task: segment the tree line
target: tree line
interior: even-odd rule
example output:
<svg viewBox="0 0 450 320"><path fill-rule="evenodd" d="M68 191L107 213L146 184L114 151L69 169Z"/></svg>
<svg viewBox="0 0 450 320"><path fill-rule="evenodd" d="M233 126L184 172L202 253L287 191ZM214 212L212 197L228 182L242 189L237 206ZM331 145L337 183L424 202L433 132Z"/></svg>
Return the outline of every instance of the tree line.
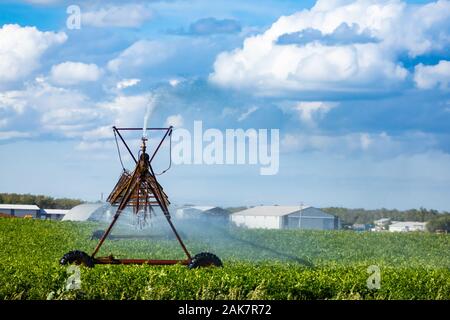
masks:
<svg viewBox="0 0 450 320"><path fill-rule="evenodd" d="M84 201L78 199L60 198L55 198L47 196L41 195L24 194L8 193L0 193L0 204L21 204L36 205L41 208L46 209L70 209L80 204L84 203Z"/></svg>
<svg viewBox="0 0 450 320"><path fill-rule="evenodd" d="M376 220L383 218L390 218L395 221L409 221L428 222L427 226L428 230L433 232L439 230L450 232L450 212L440 212L436 210L423 208L406 210L388 209L383 208L370 210L359 208L355 209L351 209L340 207L328 207L321 210L340 218L343 227L355 224L371 224ZM41 208L50 209L70 209L85 202L79 199L61 198L55 198L48 196L27 194L5 193L0 193L0 204L35 204ZM247 209L247 207L231 207L225 209L231 213Z"/></svg>
<svg viewBox="0 0 450 320"><path fill-rule="evenodd" d="M339 207L328 207L321 210L339 217L344 224L368 224L372 223L376 220L383 218L390 218L395 221L410 221L427 222L439 215L445 214L449 214L448 212L440 213L436 210L423 208L406 210L388 209L383 208L379 209L368 210L360 208L356 209L351 209Z"/></svg>
<svg viewBox="0 0 450 320"><path fill-rule="evenodd" d="M324 211L340 218L343 227L355 224L371 224L376 220L383 218L390 218L394 221L407 221L428 222L427 225L428 230L433 232L440 230L450 232L450 212L440 212L436 210L423 208L406 210L388 209L383 208L381 209L368 210L360 208L356 209L351 209L339 207L330 207L321 209Z"/></svg>

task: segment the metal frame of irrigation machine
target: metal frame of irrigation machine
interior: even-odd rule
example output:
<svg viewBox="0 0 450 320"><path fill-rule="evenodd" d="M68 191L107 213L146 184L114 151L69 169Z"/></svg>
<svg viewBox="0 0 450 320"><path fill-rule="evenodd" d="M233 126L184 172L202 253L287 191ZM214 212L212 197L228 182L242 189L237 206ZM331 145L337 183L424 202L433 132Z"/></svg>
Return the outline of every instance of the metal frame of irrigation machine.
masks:
<svg viewBox="0 0 450 320"><path fill-rule="evenodd" d="M170 203L166 194L161 186L158 182L154 171L151 164L167 137L171 139L173 127L163 128L145 128L148 132L157 131L163 131L164 135L150 157L147 151L147 138L144 133L142 139L142 144L137 159L123 137L120 131L143 131L144 128L118 128L114 126L113 131L116 141L120 161L122 164L123 172L113 190L107 200L112 206L117 206L116 212L110 224L103 234L91 255L89 255L82 251L76 250L66 253L60 260L60 264L80 264L92 267L96 264L136 264L167 265L180 264L187 265L191 268L210 266L222 266L221 260L215 255L211 253L205 252L192 256L189 252L171 220L171 216L168 207ZM154 212L154 208L160 208L177 240L186 256L186 259L173 260L149 259L117 259L112 256L95 258L98 252L122 213L127 207L132 209L134 214L143 213L145 217ZM136 164L135 169L131 172L125 169L121 160L120 149L117 136L125 147Z"/></svg>

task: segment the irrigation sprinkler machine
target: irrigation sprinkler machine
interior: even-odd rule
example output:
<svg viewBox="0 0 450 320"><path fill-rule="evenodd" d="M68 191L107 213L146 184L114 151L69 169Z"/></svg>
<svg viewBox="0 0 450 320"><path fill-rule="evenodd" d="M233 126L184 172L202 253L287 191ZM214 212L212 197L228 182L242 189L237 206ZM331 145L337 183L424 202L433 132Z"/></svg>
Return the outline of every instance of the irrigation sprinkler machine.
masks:
<svg viewBox="0 0 450 320"><path fill-rule="evenodd" d="M107 199L111 206L117 209L110 224L102 234L94 250L91 255L79 250L69 251L60 260L61 265L72 264L82 265L93 268L96 264L126 264L172 265L177 264L187 265L191 269L200 267L215 266L223 266L221 261L215 254L204 252L192 256L181 238L174 225L168 208L170 203L167 195L157 180L156 175L152 167L152 162L166 139L172 139L173 127L163 128L121 128L113 127L113 132L115 137L120 160L122 164L123 171L118 181ZM97 257L97 254L119 218L126 208L131 209L134 215L141 215L145 217L152 217L156 208L160 209L183 251L187 259L174 260L148 259L130 259L116 258L112 255L105 257ZM125 131L142 131L141 145L137 159L121 134ZM136 164L133 171L125 170L120 155L119 140L124 146ZM163 136L150 157L147 148L147 137L146 132L162 132Z"/></svg>

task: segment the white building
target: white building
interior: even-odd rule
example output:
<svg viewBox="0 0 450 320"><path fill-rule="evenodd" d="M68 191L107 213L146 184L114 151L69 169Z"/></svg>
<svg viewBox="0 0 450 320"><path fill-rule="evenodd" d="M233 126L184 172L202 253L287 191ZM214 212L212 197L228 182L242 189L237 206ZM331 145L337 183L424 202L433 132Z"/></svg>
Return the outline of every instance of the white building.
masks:
<svg viewBox="0 0 450 320"><path fill-rule="evenodd" d="M58 209L43 209L44 214L46 219L55 220L62 220L64 217L70 210Z"/></svg>
<svg viewBox="0 0 450 320"><path fill-rule="evenodd" d="M372 231L383 231L388 230L388 227L391 223L391 218L380 218L382 219L375 220L374 223L375 227L370 230Z"/></svg>
<svg viewBox="0 0 450 320"><path fill-rule="evenodd" d="M0 204L0 213L18 217L21 217L30 216L34 218L40 218L41 214L41 210L37 205L33 205L11 204Z"/></svg>
<svg viewBox="0 0 450 320"><path fill-rule="evenodd" d="M259 206L241 211L230 215L231 219L237 226L241 226L249 228L278 229L306 229L329 230L333 230L340 229L340 222L338 218L319 209L309 206Z"/></svg>
<svg viewBox="0 0 450 320"><path fill-rule="evenodd" d="M383 227L389 225L391 222L391 218L382 218L377 220L375 220L374 223L377 227L378 226Z"/></svg>
<svg viewBox="0 0 450 320"><path fill-rule="evenodd" d="M389 226L389 231L392 232L400 232L421 231L425 231L426 229L426 222L416 222L412 221L398 222L393 221Z"/></svg>
<svg viewBox="0 0 450 320"><path fill-rule="evenodd" d="M229 213L228 211L224 209L219 207L209 206L182 206L184 207L177 208L175 212L175 217L179 219L193 219L205 217L215 217L228 219Z"/></svg>

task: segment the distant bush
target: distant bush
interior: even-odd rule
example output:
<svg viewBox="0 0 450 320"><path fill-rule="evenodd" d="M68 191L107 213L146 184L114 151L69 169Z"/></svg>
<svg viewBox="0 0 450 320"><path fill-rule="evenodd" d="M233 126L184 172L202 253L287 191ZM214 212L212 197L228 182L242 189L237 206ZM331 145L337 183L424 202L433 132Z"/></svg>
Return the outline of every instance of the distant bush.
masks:
<svg viewBox="0 0 450 320"><path fill-rule="evenodd" d="M450 214L445 214L447 215L438 216L431 220L427 223L427 230L431 232L435 232L440 230L448 232L450 232Z"/></svg>
<svg viewBox="0 0 450 320"><path fill-rule="evenodd" d="M0 193L0 204L33 204L45 209L70 209L78 205L83 203L83 201L78 199L58 198L53 198L48 196L40 195L23 194L9 193Z"/></svg>
<svg viewBox="0 0 450 320"><path fill-rule="evenodd" d="M336 216L340 218L343 225L364 224L368 224L372 223L376 220L383 218L390 218L395 221L409 221L426 222L442 215L436 210L423 208L406 210L403 211L395 209L380 209L368 210L360 208L356 209L350 209L338 207L330 207L321 209L328 213ZM448 214L446 211L444 214Z"/></svg>

